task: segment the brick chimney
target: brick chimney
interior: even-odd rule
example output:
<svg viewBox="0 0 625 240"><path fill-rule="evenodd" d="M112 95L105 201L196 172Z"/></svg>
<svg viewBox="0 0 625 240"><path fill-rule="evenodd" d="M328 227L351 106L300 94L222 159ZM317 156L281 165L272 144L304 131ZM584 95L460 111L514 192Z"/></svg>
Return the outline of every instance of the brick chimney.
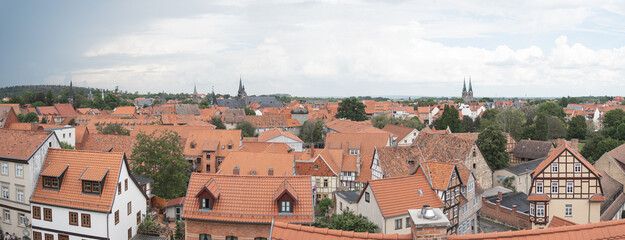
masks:
<svg viewBox="0 0 625 240"><path fill-rule="evenodd" d="M240 173L240 168L237 166L235 166L233 170L233 175L239 175Z"/></svg>
<svg viewBox="0 0 625 240"><path fill-rule="evenodd" d="M502 194L503 196L502 192L499 191L498 194L498 199L502 200Z"/></svg>
<svg viewBox="0 0 625 240"><path fill-rule="evenodd" d="M268 170L268 174L269 176L273 176L274 174L274 169L273 168L269 168Z"/></svg>
<svg viewBox="0 0 625 240"><path fill-rule="evenodd" d="M562 146L566 144L566 140L564 139L557 139L557 147L558 147Z"/></svg>
<svg viewBox="0 0 625 240"><path fill-rule="evenodd" d="M578 146L579 144L579 139L571 139L571 146L575 151L579 152Z"/></svg>
<svg viewBox="0 0 625 240"><path fill-rule="evenodd" d="M447 234L447 228L450 224L450 222L441 209L437 208L432 208L426 205L421 209L412 209L408 210L411 222L411 231L413 240L446 240Z"/></svg>

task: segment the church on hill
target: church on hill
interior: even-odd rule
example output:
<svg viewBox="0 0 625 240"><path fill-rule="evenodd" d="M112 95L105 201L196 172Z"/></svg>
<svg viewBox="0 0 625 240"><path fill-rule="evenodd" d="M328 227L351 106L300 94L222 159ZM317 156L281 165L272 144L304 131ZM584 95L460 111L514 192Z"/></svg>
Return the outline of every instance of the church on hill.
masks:
<svg viewBox="0 0 625 240"><path fill-rule="evenodd" d="M464 81L462 93L462 98L465 103L471 103L473 100L473 93L471 79L470 77L469 82L469 89L467 92L466 83L466 78Z"/></svg>
<svg viewBox="0 0 625 240"><path fill-rule="evenodd" d="M219 107L228 107L231 109L246 108L250 103L257 102L260 106L260 108L273 107L283 107L283 103L277 100L274 96L258 97L254 96L248 97L248 96L245 90L245 87L242 82L242 80L240 77L238 92L236 98L224 99L214 99ZM214 97L214 91L213 94Z"/></svg>

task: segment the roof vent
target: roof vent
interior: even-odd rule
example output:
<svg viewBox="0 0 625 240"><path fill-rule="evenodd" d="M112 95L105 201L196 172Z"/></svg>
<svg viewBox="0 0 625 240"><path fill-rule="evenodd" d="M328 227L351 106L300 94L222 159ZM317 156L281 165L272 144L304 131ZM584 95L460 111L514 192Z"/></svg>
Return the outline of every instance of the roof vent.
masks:
<svg viewBox="0 0 625 240"><path fill-rule="evenodd" d="M428 205L424 205L421 212L422 216L426 219L433 219L435 216L434 210Z"/></svg>
<svg viewBox="0 0 625 240"><path fill-rule="evenodd" d="M257 174L256 173L256 171L255 170L251 170L250 174L253 175Z"/></svg>
<svg viewBox="0 0 625 240"><path fill-rule="evenodd" d="M422 196L423 196L423 194L422 190L418 190L419 195Z"/></svg>

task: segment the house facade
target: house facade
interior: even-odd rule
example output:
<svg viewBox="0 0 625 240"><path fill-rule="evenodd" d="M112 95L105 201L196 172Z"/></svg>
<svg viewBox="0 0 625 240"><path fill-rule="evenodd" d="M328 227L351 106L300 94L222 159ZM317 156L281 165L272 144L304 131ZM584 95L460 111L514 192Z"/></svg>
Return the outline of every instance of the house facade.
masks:
<svg viewBox="0 0 625 240"><path fill-rule="evenodd" d="M192 165L193 171L199 172L214 173L218 171L221 163L230 152L237 151L241 145L241 130L196 130L194 131L190 131L186 137L183 155Z"/></svg>
<svg viewBox="0 0 625 240"><path fill-rule="evenodd" d="M444 214L446 215L450 222L447 231L448 234L456 234L458 233L460 206L468 201L461 196L461 191L462 181L457 169L454 164L434 162L422 162L416 171L418 172L422 171L430 183L433 189L444 204L442 209Z"/></svg>
<svg viewBox="0 0 625 240"><path fill-rule="evenodd" d="M339 179L340 169L337 164L342 157L342 150L324 149L310 160L295 160L296 170L298 175L310 176L315 194L315 203L319 203L324 198L333 198L333 192L339 189Z"/></svg>
<svg viewBox="0 0 625 240"><path fill-rule="evenodd" d="M600 222L600 206L605 199L600 179L601 175L597 170L566 142L562 142L560 146L549 155L532 173L532 185L527 199L530 203L530 220L533 229L538 228L545 228L554 216L559 217L578 224Z"/></svg>
<svg viewBox="0 0 625 240"><path fill-rule="evenodd" d="M298 137L289 132L283 131L277 128L274 128L267 131L260 133L258 138L259 142L285 143L295 151L298 152L302 152L304 149L303 145L303 141Z"/></svg>
<svg viewBox="0 0 625 240"><path fill-rule="evenodd" d="M147 197L130 173L125 154L117 152L99 152L53 149L48 152L42 172L31 200L33 239L57 239L61 240L98 239L130 239L137 234L137 227L146 213Z"/></svg>
<svg viewBox="0 0 625 240"><path fill-rule="evenodd" d="M4 232L15 233L19 237L28 237L24 233L31 233L32 229L26 226L26 222L32 222L30 207L30 198L33 193L47 154L52 148L60 148L60 143L55 133L44 131L33 131L11 130L0 129L0 135L2 139L0 142L0 185L2 194L0 200L0 208L2 212L2 221L0 221L0 227Z"/></svg>

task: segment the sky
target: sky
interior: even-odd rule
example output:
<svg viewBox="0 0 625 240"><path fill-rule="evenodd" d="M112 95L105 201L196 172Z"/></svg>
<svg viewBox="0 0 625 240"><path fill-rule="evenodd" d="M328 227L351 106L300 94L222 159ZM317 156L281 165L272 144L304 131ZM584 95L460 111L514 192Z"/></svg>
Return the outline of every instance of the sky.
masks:
<svg viewBox="0 0 625 240"><path fill-rule="evenodd" d="M75 86L112 89L117 85L121 91L137 92L192 92L195 84L200 93L209 93L214 88L217 93L236 94L240 77L249 96L276 93L298 96L460 96L464 79L471 79L475 97L540 97L624 95L625 83L625 2L606 0L564 0L560 1L538 0L512 1L488 0L426 0L420 1L342 0L262 0L163 1L153 0L121 1L0 1L0 87L39 84L69 84L70 79Z"/></svg>

